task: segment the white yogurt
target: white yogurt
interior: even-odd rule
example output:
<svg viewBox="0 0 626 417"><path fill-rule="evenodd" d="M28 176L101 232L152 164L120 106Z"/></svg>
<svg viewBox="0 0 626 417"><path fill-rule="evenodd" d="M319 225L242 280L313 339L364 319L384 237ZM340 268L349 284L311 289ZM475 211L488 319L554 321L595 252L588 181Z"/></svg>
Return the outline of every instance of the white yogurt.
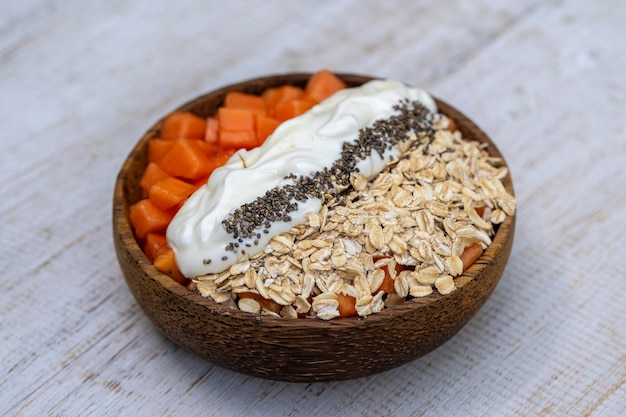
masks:
<svg viewBox="0 0 626 417"><path fill-rule="evenodd" d="M252 202L272 188L290 183L285 177L290 174L309 176L330 166L341 157L343 142L355 142L361 129L372 125L376 120L388 118L397 112L392 108L403 99L422 102L431 112L437 111L433 98L422 90L409 87L399 82L390 80L375 80L358 87L341 90L302 115L289 120L280 125L262 146L249 151L241 150L231 157L227 163L213 172L207 184L195 192L178 212L167 229L167 244L174 250L178 266L185 276L194 277L223 271L243 257L242 249L251 256L264 250L271 238L304 222L306 213L319 211L322 202L316 198L310 198L305 202L298 202L298 210L289 213L291 222L273 222L268 234L259 229L260 237L254 236L239 243L239 252L225 250L235 239L225 229L222 224L229 214L244 204ZM394 149L381 158L374 150L371 157L359 162L357 166L362 174L370 179L381 172L389 159L388 155L397 155L398 151Z"/></svg>

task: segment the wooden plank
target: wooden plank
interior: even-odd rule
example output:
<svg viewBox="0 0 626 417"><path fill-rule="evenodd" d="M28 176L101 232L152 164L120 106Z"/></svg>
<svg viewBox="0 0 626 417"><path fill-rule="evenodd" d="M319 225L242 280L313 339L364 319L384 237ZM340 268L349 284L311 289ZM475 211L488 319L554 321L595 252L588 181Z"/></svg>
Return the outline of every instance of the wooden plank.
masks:
<svg viewBox="0 0 626 417"><path fill-rule="evenodd" d="M414 2L361 4L350 0L319 4L268 2L256 9L234 1L219 5L180 2L178 7L138 1L117 5L45 1L13 3L0 17L0 52L3 56L0 111L3 115L0 163L1 270L0 291L0 414L7 415L324 415L616 415L626 407L623 316L624 229L626 140L623 119L626 46L617 40L625 37L626 10L618 0L591 3L575 0L512 5L488 0L452 6ZM324 66L340 71L380 75L422 85L472 117L491 134L511 166L520 203L518 236L507 272L493 296L470 324L445 346L420 360L374 377L340 383L290 384L250 378L203 362L164 339L145 318L123 283L110 240L110 204L115 173L134 142L153 121L184 101L217 86L273 72L314 70Z"/></svg>

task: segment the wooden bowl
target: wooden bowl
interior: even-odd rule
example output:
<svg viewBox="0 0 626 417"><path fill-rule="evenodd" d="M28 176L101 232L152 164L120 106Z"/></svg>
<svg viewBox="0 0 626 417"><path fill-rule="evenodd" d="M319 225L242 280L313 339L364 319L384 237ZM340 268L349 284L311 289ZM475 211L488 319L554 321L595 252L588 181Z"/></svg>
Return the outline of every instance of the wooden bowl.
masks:
<svg viewBox="0 0 626 417"><path fill-rule="evenodd" d="M463 327L485 302L494 289L506 265L513 242L515 217L509 217L498 227L492 243L478 261L456 280L458 289L443 297L436 292L429 296L408 301L364 318L346 318L327 321L319 319L286 319L252 314L220 305L181 285L157 270L144 255L133 234L129 221L129 207L142 197L139 180L146 165L148 141L159 133L162 120L154 125L139 141L122 166L115 185L113 211L113 235L118 260L130 290L150 320L172 341L209 361L240 372L269 379L304 382L342 380L366 376L393 368L414 360L445 343ZM228 86L199 97L177 109L207 116L215 113L228 91L235 90L257 94L269 87L287 84L304 86L311 74L288 74L260 78ZM453 118L464 137L487 143L490 155L502 157L488 136L465 116L446 103L436 100L441 112ZM341 78L350 86L357 86L371 79L364 76L341 74ZM512 179L508 175L504 182L506 189L513 195Z"/></svg>

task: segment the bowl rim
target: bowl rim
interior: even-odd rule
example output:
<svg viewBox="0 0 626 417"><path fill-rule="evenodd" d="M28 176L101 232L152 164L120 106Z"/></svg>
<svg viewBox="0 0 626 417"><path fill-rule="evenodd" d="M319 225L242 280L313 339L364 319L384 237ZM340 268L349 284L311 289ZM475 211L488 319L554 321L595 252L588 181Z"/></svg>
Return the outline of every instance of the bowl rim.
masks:
<svg viewBox="0 0 626 417"><path fill-rule="evenodd" d="M130 203L126 197L125 185L129 172L140 152L145 152L148 141L158 133L164 118L161 118L146 131L132 149L125 159L116 178L114 188L113 221L113 232L120 236L124 247L132 260L138 264L147 278L155 281L173 295L184 298L212 311L214 314L226 316L238 320L255 320L271 327L286 326L291 328L326 329L348 328L387 321L403 313L426 307L434 303L442 302L447 296L434 291L429 296L407 300L395 306L389 307L365 317L360 316L327 320L312 318L291 319L247 312L225 305L220 304L207 297L178 283L167 275L161 272L147 259L134 235L129 219ZM507 216L503 223L497 226L492 242L474 264L455 279L457 287L454 292L463 291L466 284L476 279L499 253L508 237L505 232L514 228L516 213L512 216ZM510 169L501 153L489 136L465 115L452 106L434 96L439 113L446 114L455 120L458 127L468 123L472 130L472 135L468 137L468 132L463 132L464 140L477 140L488 145L487 148L490 155L500 158L503 166L507 166L508 172L503 181L505 189L515 197ZM306 80L313 74L298 72L263 76L227 85L200 95L171 111L189 111L211 96L223 96L230 90L245 91L252 84L272 79L278 84L283 79L293 82L294 78ZM350 85L357 85L379 77L345 73L334 73Z"/></svg>

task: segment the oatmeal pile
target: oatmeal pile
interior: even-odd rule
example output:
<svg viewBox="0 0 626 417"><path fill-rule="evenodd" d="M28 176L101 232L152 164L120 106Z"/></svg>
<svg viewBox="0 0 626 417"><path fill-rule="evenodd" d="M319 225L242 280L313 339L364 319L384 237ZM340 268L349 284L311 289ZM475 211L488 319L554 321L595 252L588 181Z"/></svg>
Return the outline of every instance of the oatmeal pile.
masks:
<svg viewBox="0 0 626 417"><path fill-rule="evenodd" d="M363 318L410 298L423 297L433 293L448 294L456 289L455 278L463 273L463 263L460 257L466 247L478 242L484 250L491 242L495 227L516 211L516 200L504 188L502 181L508 172L501 160L488 154L483 143L464 140L450 119L438 114L427 119L428 125L412 130L392 130L400 150L400 157L389 162L384 171L370 181L349 166L322 175L333 187L324 187L301 180L324 202L319 213L308 213L305 222L273 238L263 252L237 262L224 272L197 277L194 281L199 292L217 302L249 312L293 318L312 317L327 320L340 316L337 294L342 293L356 298L356 313ZM237 296L243 293L253 293L278 304L281 310L267 309L255 298ZM393 280L395 292L389 293L380 290L387 269ZM245 232L242 222L231 218L229 227ZM287 208L281 211L283 216L288 216L290 200L293 195L280 200ZM396 264L405 266L397 273Z"/></svg>

